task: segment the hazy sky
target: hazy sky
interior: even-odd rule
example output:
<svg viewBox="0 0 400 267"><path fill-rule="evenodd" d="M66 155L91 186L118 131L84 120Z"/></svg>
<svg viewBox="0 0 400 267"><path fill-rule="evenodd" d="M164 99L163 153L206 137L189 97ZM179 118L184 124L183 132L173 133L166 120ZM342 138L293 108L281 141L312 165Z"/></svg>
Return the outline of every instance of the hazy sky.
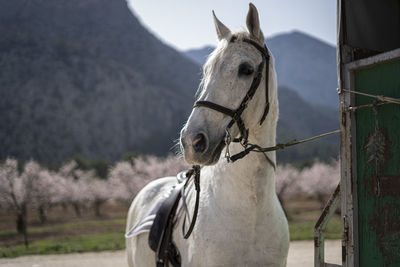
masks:
<svg viewBox="0 0 400 267"><path fill-rule="evenodd" d="M135 14L149 30L166 43L178 49L183 50L191 48L198 48L209 44L216 45L216 36L211 11L215 11L218 18L231 29L237 29L245 26L245 19L248 9L249 1L239 0L160 0L128 0ZM331 44L336 44L336 0L252 0L253 4L258 8L262 30L267 37L278 33L291 31L295 29L308 33Z"/></svg>

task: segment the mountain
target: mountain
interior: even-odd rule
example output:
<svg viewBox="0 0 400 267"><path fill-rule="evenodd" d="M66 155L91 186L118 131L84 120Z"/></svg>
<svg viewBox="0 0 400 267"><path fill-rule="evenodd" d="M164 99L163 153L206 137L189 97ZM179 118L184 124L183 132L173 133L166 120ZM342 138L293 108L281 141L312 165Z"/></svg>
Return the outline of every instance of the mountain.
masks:
<svg viewBox="0 0 400 267"><path fill-rule="evenodd" d="M286 86L295 90L304 99L310 103L317 104L334 108L338 110L337 81L336 48L330 45L304 33L296 31L287 34L283 34L275 36L266 40L267 45L271 49L276 61L276 68L279 86Z"/></svg>
<svg viewBox="0 0 400 267"><path fill-rule="evenodd" d="M278 124L281 129L284 129L294 131L304 137L339 128L338 116L338 112L333 108L314 105L310 105L307 101L303 100L295 90L282 86L278 88L279 110L280 111L279 116Z"/></svg>
<svg viewBox="0 0 400 267"><path fill-rule="evenodd" d="M266 39L266 43L274 56L276 69L278 78L278 85L294 89L302 98L310 103L334 108L338 111L338 99L336 90L337 86L336 48L307 34L297 31L281 34ZM204 48L185 51L184 54L198 64L203 65L207 56L213 48L208 46Z"/></svg>
<svg viewBox="0 0 400 267"><path fill-rule="evenodd" d="M300 97L297 92L289 88L280 86L278 89L279 107L280 112L279 116L277 132L277 143L285 143L294 139L301 140L299 139L307 138L327 132L335 130L339 128L338 113L336 109L325 106L311 105ZM338 152L339 136L335 135L311 142L287 148L277 152L277 157L279 162L302 162L314 158L325 160L338 157Z"/></svg>
<svg viewBox="0 0 400 267"><path fill-rule="evenodd" d="M43 163L59 163L76 154L90 158L119 159L124 152L132 151L159 155L168 153L191 109L200 78L200 65L160 41L146 30L128 8L125 0L0 0L0 137L1 143L0 160L10 156L26 160L32 158ZM302 138L336 128L337 121L335 108L317 106L319 102L302 95L300 78L315 80L313 73L318 73L321 78L325 75L320 73L325 68L320 66L318 70L308 69L309 73L293 75L293 81L279 88L280 108L281 112L278 129L278 141L285 142L293 138ZM276 36L268 41L277 59L278 75L291 67L289 54L296 60L303 60L303 66L309 66L316 49L320 58L325 56L324 44L319 44L313 50L309 43L320 42L307 36L288 38L298 45L278 45L281 39ZM337 137L326 141L299 146L277 154L283 162L335 155L337 151ZM199 61L203 60L212 48L208 47L201 51L193 51L186 53ZM300 62L292 62L296 70L302 70ZM313 62L324 65L325 60L316 58ZM296 48L304 54L283 50Z"/></svg>
<svg viewBox="0 0 400 267"><path fill-rule="evenodd" d="M210 46L206 46L199 49L190 49L184 52L184 53L188 58L192 60L196 63L202 66L205 62L208 56L215 48L216 47Z"/></svg>
<svg viewBox="0 0 400 267"><path fill-rule="evenodd" d="M2 143L0 159L10 156L25 159L33 158L45 163L58 163L75 154L80 154L89 158L118 159L125 151L134 151L164 154L169 151L191 109L194 94L199 82L199 66L178 52L162 43L145 29L128 8L125 0L0 0L0 139Z"/></svg>

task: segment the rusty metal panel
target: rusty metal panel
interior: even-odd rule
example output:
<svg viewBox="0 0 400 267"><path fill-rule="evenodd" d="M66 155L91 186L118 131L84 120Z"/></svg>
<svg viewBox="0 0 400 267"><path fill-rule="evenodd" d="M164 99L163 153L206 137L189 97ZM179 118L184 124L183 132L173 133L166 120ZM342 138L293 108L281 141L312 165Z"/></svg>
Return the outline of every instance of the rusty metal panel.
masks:
<svg viewBox="0 0 400 267"><path fill-rule="evenodd" d="M355 113L356 141L356 151L355 155L357 159L357 200L356 204L358 208L358 228L359 266L400 266L400 105L390 104L359 110ZM356 91L372 94L400 98L400 58L364 66L353 70L354 87ZM365 105L373 103L374 99L365 96L355 95L355 106Z"/></svg>
<svg viewBox="0 0 400 267"><path fill-rule="evenodd" d="M355 157L352 156L355 154L355 142L356 130L354 117L354 113L348 111L349 107L354 106L354 95L349 93L344 92L341 88L347 88L352 90L354 85L351 73L346 67L345 63L351 61L351 54L347 53L346 49L339 42L338 53L339 89L338 88L340 107L340 127L341 133L340 152L341 178L340 182L341 186L341 203L342 225L342 266L351 267L358 267L358 256L357 236L358 232L357 223L357 205L354 204L357 198L356 172L355 171L357 162ZM342 38L345 25L342 22L339 29L339 38ZM342 8L342 1L339 1L338 10ZM341 21L340 16L337 20ZM339 16L344 14L339 13Z"/></svg>
<svg viewBox="0 0 400 267"><path fill-rule="evenodd" d="M358 266L357 249L357 235L358 231L357 226L357 206L353 206L357 198L356 182L356 174L354 170L356 166L356 158L352 156L355 151L355 133L356 128L351 126L354 124L354 113L348 112L348 108L353 105L354 99L354 95L341 91L339 88L340 110L340 121L341 135L340 152L341 178L340 182L341 186L341 203L342 225L342 265L349 267ZM349 73L349 72L343 70L340 86L347 88L351 88L351 81Z"/></svg>
<svg viewBox="0 0 400 267"><path fill-rule="evenodd" d="M342 266L400 266L400 199L400 109L399 105L380 105L375 108L361 108L372 104L375 99L363 96L357 96L343 89L400 98L400 48L398 29L400 25L399 14L400 0L383 1L338 0L337 31L337 47L339 96L340 100L341 144L340 150L341 168L342 244Z"/></svg>

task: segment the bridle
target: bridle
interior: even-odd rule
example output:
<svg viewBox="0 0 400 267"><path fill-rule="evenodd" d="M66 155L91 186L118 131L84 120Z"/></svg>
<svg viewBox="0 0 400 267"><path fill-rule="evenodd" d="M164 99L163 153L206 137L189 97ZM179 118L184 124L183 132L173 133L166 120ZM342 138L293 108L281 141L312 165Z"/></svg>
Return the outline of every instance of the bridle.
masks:
<svg viewBox="0 0 400 267"><path fill-rule="evenodd" d="M253 80L247 92L238 108L235 110L230 109L210 101L196 101L193 108L204 107L220 112L232 118L232 119L227 126L225 140L227 154L226 157L229 161L233 162L245 156L252 151L261 152L256 150L261 149L259 145L248 143L248 136L249 130L247 129L241 116L243 112L254 95L259 86L262 79L262 73L265 64L265 90L266 102L263 114L259 122L261 126L265 120L270 108L269 99L269 63L270 57L266 45L263 47L254 41L246 38L245 37L242 41L254 46L261 54L262 60L255 71ZM186 173L186 184L188 184L191 179L195 182L196 196L195 208L193 214L193 218L187 231L185 231L185 222L183 225L183 233L185 240L189 237L193 229L196 222L197 215L199 204L200 182L200 166L196 165ZM241 144L244 148L244 150L232 156L229 153L229 144L232 142L236 142ZM239 138L232 139L228 130L236 123L240 132ZM275 163L263 152L262 152L267 160L275 170ZM237 38L234 35L229 42L235 42ZM187 185L184 185L182 195L185 195L184 191Z"/></svg>
<svg viewBox="0 0 400 267"><path fill-rule="evenodd" d="M227 146L227 152L226 156L228 160L233 162L243 157L255 148L259 147L258 145L250 144L248 142L248 131L241 116L243 112L246 108L249 102L253 97L262 79L262 72L265 66L266 79L265 84L265 89L266 103L263 114L260 120L260 125L264 122L269 110L270 105L269 102L269 63L270 57L266 45L263 47L256 42L250 39L244 38L242 41L251 45L261 53L262 59L255 72L251 85L239 106L236 110L233 110L215 103L208 101L196 101L193 108L204 107L217 111L231 117L232 119L227 126L226 131L225 142ZM245 150L230 157L229 150L229 142L236 142L241 144L245 149ZM236 123L237 124L240 134L239 138L232 139L228 130ZM230 41L232 43L236 41L237 37L233 36ZM267 160L275 167L274 163L266 156Z"/></svg>

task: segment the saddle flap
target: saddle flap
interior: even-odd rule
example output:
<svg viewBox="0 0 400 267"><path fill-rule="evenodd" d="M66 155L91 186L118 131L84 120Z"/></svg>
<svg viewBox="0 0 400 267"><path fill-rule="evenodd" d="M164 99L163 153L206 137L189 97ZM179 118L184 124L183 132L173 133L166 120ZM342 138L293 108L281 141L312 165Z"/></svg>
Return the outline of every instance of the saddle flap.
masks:
<svg viewBox="0 0 400 267"><path fill-rule="evenodd" d="M130 238L138 235L142 233L149 232L154 221L154 219L159 208L161 206L162 200L159 200L153 207L149 213L125 234L125 238Z"/></svg>
<svg viewBox="0 0 400 267"><path fill-rule="evenodd" d="M181 194L181 190L185 183L179 183L181 184L174 185L169 195L161 204L157 212L149 233L149 246L153 251L157 252L158 248L163 237L165 231L169 222L172 223L173 218L179 202Z"/></svg>

